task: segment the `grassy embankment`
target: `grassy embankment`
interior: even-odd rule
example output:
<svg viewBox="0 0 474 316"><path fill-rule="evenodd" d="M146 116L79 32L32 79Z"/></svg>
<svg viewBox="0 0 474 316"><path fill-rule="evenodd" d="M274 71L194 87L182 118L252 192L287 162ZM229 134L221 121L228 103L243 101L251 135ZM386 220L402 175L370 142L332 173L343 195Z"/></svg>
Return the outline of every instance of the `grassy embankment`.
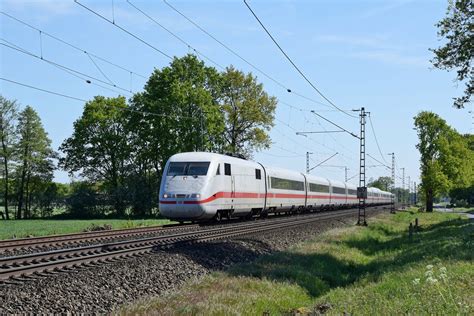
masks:
<svg viewBox="0 0 474 316"><path fill-rule="evenodd" d="M58 234L76 233L81 232L94 225L96 226L111 225L112 229L131 228L135 227L161 225L171 223L169 220L163 219L144 219L140 220L136 219L131 220L123 219L106 219L84 220L48 220L37 219L33 220L16 220L0 221L0 239L19 238L31 236L42 236Z"/></svg>
<svg viewBox="0 0 474 316"><path fill-rule="evenodd" d="M328 314L340 315L344 313L359 315L433 314L437 315L474 314L474 223L461 216L452 214L403 212L392 215L386 214L370 220L369 227L351 227L332 230L313 240L302 243L288 251L262 257L256 263L239 265L224 273L216 273L189 284L180 291L160 298L152 299L121 309L122 314L150 314L247 315L308 313L327 309ZM421 227L410 241L407 231L408 224L418 217Z"/></svg>

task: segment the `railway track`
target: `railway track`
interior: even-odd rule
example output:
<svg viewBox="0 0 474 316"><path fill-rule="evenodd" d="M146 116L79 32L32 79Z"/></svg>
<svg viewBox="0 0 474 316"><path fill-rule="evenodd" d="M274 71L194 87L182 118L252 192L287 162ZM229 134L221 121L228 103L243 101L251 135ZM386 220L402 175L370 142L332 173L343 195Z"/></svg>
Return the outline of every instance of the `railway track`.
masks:
<svg viewBox="0 0 474 316"><path fill-rule="evenodd" d="M199 226L196 224L168 224L168 225L144 227L125 229L119 229L69 234L44 236L38 237L16 239L0 240L0 254L8 251L26 249L39 249L53 246L72 245L87 242L97 242L109 240L116 238L123 238L144 236L160 232L179 230L184 230Z"/></svg>
<svg viewBox="0 0 474 316"><path fill-rule="evenodd" d="M356 209L333 212L302 215L292 218L282 218L266 221L247 222L195 231L175 231L165 235L159 236L80 247L63 249L18 256L0 258L0 282L6 282L10 279L30 276L34 274L42 275L46 272L62 271L86 265L96 264L128 257L141 255L152 252L157 247L167 246L179 243L201 242L262 232L296 226L318 221L328 220L357 213Z"/></svg>

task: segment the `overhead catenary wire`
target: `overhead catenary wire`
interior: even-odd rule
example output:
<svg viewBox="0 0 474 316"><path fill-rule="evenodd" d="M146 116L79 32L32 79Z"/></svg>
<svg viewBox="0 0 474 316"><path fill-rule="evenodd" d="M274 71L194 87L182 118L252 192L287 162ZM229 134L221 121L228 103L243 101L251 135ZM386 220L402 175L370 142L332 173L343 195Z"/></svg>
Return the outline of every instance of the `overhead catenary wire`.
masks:
<svg viewBox="0 0 474 316"><path fill-rule="evenodd" d="M39 91L50 94L78 101L84 102L88 102L87 100L62 93L42 88L34 86L6 78L0 77L0 79L7 82ZM104 104L105 107L131 112L138 113L144 115L150 115L162 117L184 118L189 119L194 119L194 117L180 115L156 113L152 112L136 110L128 107L120 107Z"/></svg>
<svg viewBox="0 0 474 316"><path fill-rule="evenodd" d="M3 46L24 54L42 61L61 69L66 71L67 73L71 74L71 72L77 74L74 76L83 79L86 83L92 83L91 79L113 87L119 89L128 93L132 91L115 84L113 84L82 72L63 65L50 60L43 57L43 58L5 39L1 38L0 39L8 44L0 43ZM87 79L81 78L80 76L86 77Z"/></svg>
<svg viewBox="0 0 474 316"><path fill-rule="evenodd" d="M325 100L331 105L338 110L346 115L351 117L356 118L358 117L351 114L339 107L335 104L318 89L307 77L302 71L293 61L283 49L280 45L268 30L247 2L248 1L244 0L244 3L258 22L267 34L279 49L286 58L311 87Z"/></svg>
<svg viewBox="0 0 474 316"><path fill-rule="evenodd" d="M143 39L137 35L129 31L125 28L119 25L114 21L112 21L94 10L76 0L73 1L85 9L90 12L107 22L118 28L129 35L161 54L171 60L173 60L173 57Z"/></svg>
<svg viewBox="0 0 474 316"><path fill-rule="evenodd" d="M384 162L388 164L388 163L385 158L380 147L377 136L375 132L375 130L371 119L371 115L369 113L368 118L369 116L369 121L371 128L379 153L382 158Z"/></svg>
<svg viewBox="0 0 474 316"><path fill-rule="evenodd" d="M187 42L182 38L160 23L154 18L152 17L143 10L129 0L126 0L128 4L138 11L143 15L167 32L190 49L191 49L198 54L202 56L207 60L215 65L221 69L226 69L218 63L195 48L190 44Z"/></svg>
<svg viewBox="0 0 474 316"><path fill-rule="evenodd" d="M351 132L337 124L321 115L317 113L314 110L310 112L314 113L313 114L321 118L326 121L342 130L352 136L356 138L360 138L355 133Z"/></svg>
<svg viewBox="0 0 474 316"><path fill-rule="evenodd" d="M74 44L56 36L52 34L30 24L12 15L2 11L0 13L9 18L19 23L39 32L43 35L47 36L76 50L108 64L122 70L144 79L148 79L148 77L142 74L136 72L125 67L112 62L106 58L93 53L81 48Z"/></svg>
<svg viewBox="0 0 474 316"><path fill-rule="evenodd" d="M286 91L286 92L291 93L297 96L313 103L325 106L331 108L331 105L315 100L296 91L292 89L266 72L243 56L215 36L189 17L172 5L166 0L163 0L164 3L174 11L181 16L198 29L216 42L232 54L241 60L252 68L277 85Z"/></svg>

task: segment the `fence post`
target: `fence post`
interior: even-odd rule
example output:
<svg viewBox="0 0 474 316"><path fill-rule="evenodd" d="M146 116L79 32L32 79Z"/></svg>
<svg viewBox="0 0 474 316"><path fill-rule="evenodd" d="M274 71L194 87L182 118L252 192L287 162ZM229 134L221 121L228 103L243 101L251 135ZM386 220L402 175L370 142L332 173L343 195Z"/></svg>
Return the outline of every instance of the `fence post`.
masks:
<svg viewBox="0 0 474 316"><path fill-rule="evenodd" d="M409 240L411 241L413 238L413 225L410 221L409 230Z"/></svg>

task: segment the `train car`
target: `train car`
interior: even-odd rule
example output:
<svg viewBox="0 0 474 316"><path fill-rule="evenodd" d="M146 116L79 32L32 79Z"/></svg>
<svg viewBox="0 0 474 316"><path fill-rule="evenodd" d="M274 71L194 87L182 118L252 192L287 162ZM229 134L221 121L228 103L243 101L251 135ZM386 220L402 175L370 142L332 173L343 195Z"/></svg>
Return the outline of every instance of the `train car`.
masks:
<svg viewBox="0 0 474 316"><path fill-rule="evenodd" d="M284 212L291 212L306 209L306 177L301 173L277 168L267 167L265 169L267 177L267 200L264 214L265 213Z"/></svg>
<svg viewBox="0 0 474 316"><path fill-rule="evenodd" d="M268 167L256 162L221 154L198 152L175 154L169 159L164 168L160 189L160 213L165 217L180 221L196 221L237 217L265 216L270 213L297 212L353 207L358 204L357 193L357 187L351 184L335 181L284 169ZM390 203L391 194L369 187L367 205Z"/></svg>
<svg viewBox="0 0 474 316"><path fill-rule="evenodd" d="M357 197L357 186L356 186L352 184L346 183L347 189L347 203L348 207L354 207L358 205L359 201L359 200Z"/></svg>
<svg viewBox="0 0 474 316"><path fill-rule="evenodd" d="M324 178L311 175L306 175L307 185L307 208L310 210L325 210L331 208L331 186L329 180Z"/></svg>
<svg viewBox="0 0 474 316"><path fill-rule="evenodd" d="M331 189L331 205L335 208L343 208L348 206L347 201L347 194L346 185L345 183L340 181L330 180Z"/></svg>

